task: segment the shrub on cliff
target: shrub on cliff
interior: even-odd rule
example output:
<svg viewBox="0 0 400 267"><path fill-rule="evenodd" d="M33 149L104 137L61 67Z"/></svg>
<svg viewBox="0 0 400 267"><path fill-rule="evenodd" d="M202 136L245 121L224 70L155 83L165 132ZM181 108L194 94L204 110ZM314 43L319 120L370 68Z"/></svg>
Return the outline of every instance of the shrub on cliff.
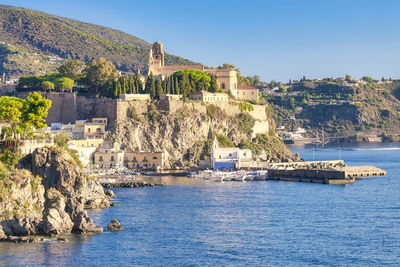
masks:
<svg viewBox="0 0 400 267"><path fill-rule="evenodd" d="M243 133L248 134L250 134L253 128L255 123L255 119L248 113L246 111L235 116L234 121L237 125L239 130Z"/></svg>
<svg viewBox="0 0 400 267"><path fill-rule="evenodd" d="M218 107L212 104L211 104L207 106L207 115L212 119L222 119L227 116L226 115L224 111Z"/></svg>

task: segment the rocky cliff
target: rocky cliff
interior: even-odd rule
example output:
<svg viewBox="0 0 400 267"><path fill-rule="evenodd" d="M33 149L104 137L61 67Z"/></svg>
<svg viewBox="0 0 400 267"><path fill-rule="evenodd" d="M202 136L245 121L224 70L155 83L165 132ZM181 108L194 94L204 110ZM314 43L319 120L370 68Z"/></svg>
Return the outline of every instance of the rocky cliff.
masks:
<svg viewBox="0 0 400 267"><path fill-rule="evenodd" d="M0 239L7 240L13 240L13 236L44 235L57 235L68 232L83 233L102 232L103 228L94 224L92 220L88 215L84 208L101 208L110 206L110 202L102 187L94 181L88 181L81 169L67 151L59 148L52 147L38 149L21 160L17 169L9 171L1 165L0 178Z"/></svg>
<svg viewBox="0 0 400 267"><path fill-rule="evenodd" d="M274 122L267 108L263 107L260 115L251 115L249 111L242 110L237 106L230 107L229 112L212 104L203 103L200 107L189 101L175 109L169 109L169 112L165 112L150 103L146 112L138 114L133 105L128 112L128 119L118 124L115 130L114 141L121 143L121 148L127 151L165 151L168 155L167 167L185 167L198 165L199 159L208 159L212 140L216 136L225 141L221 146L236 146L250 148L253 152L254 159L261 158L272 162L277 161L286 161L299 160L298 156L294 155L281 140L273 135ZM269 132L255 134L255 130L262 124L269 126ZM258 142L261 138L264 142ZM263 149L265 153L261 154Z"/></svg>

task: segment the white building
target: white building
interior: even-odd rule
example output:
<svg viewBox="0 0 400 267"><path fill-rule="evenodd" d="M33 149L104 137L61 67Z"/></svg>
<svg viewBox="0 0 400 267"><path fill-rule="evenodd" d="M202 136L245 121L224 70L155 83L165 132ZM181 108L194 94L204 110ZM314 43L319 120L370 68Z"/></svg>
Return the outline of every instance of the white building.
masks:
<svg viewBox="0 0 400 267"><path fill-rule="evenodd" d="M213 170L219 170L223 169L227 170L230 169L241 169L243 162L252 162L252 153L250 149L242 149L234 147L235 148L220 148L218 142L217 138L215 136L213 143L211 151L211 162Z"/></svg>

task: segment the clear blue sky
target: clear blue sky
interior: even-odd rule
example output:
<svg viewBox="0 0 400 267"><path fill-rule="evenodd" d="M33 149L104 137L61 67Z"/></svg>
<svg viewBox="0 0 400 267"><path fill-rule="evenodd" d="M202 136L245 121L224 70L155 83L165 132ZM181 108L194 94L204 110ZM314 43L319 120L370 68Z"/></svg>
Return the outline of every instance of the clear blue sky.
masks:
<svg viewBox="0 0 400 267"><path fill-rule="evenodd" d="M130 33L151 43L158 40L163 42L166 51L210 66L217 66L228 62L239 67L244 75L260 75L261 79L267 81L273 80L282 81L301 78L304 74L307 78L323 77L339 77L348 74L358 78L368 74L375 78L387 77L400 78L400 1L394 0L263 0L258 1L244 0L204 0L200 1L178 0L151 1L97 0L13 0L5 0L0 3L35 9L62 16L111 27Z"/></svg>

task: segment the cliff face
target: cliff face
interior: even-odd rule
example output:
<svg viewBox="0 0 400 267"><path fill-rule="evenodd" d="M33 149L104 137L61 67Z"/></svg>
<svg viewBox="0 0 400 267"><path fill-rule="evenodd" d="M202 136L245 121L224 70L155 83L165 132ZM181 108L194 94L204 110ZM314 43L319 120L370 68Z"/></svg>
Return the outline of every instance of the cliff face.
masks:
<svg viewBox="0 0 400 267"><path fill-rule="evenodd" d="M43 148L35 150L33 154L27 156L20 161L18 170L10 171L2 168L0 186L0 239L10 240L11 236L23 236L39 234L56 235L67 232L85 233L92 232L103 232L102 227L95 225L84 209L85 207L100 208L110 206L109 198L100 185L92 181L87 182L81 169L70 155L64 150L53 147L51 148Z"/></svg>
<svg viewBox="0 0 400 267"><path fill-rule="evenodd" d="M245 144L261 135L269 140L274 140L272 143L276 145L277 149L268 150L264 157L274 161L278 159L287 160L293 160L297 157L291 153L284 144L268 133L262 134L257 130L269 129L269 126L274 127L274 123L268 111L265 113L265 107L261 107L264 113L259 116L253 116L247 111L240 112L238 107L230 109L229 113L224 111L226 110L210 104L206 105L197 106L190 102L180 105L178 109L173 109L168 112L162 112L150 104L147 111L141 114L137 114L135 110L130 110L129 118L123 122L119 123L116 128L115 140L121 144L121 148L128 151L165 151L168 155L167 167L178 167L193 166L197 164L199 160L209 156L209 142L216 136L224 137L230 145L240 146ZM256 157L261 155L253 155Z"/></svg>

